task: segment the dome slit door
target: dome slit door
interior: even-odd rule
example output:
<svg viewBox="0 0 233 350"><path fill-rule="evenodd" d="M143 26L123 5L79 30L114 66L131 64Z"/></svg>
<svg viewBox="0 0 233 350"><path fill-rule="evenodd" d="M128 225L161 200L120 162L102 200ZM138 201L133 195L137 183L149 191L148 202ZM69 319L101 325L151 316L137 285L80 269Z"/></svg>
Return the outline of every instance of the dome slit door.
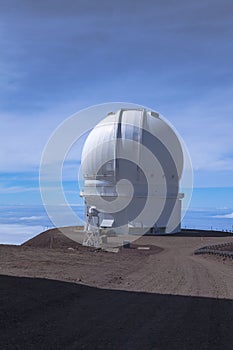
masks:
<svg viewBox="0 0 233 350"><path fill-rule="evenodd" d="M122 118L123 110L120 110L119 112L117 124L116 131L116 137L114 157L116 158L114 159L115 165L115 173L114 171L115 182L116 184L117 179L117 175L119 166L118 153L118 148L120 147L120 143L122 138Z"/></svg>

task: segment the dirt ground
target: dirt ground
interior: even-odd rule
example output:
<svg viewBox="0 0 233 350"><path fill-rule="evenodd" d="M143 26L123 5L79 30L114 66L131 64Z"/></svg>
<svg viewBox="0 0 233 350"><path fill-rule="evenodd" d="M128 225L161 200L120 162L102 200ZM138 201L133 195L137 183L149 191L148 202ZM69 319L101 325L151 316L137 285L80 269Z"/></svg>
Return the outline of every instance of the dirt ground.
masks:
<svg viewBox="0 0 233 350"><path fill-rule="evenodd" d="M144 236L135 243L139 246L148 246L150 250L143 250L133 249L123 249L118 253L103 252L81 246L62 235L55 235L53 241L54 248L50 249L47 241L48 235L38 237L28 245L20 246L0 246L0 274L16 276L47 278L71 282L76 282L95 287L113 289L121 289L131 291L138 291L167 294L198 296L233 299L233 260L224 259L217 259L210 256L200 255L194 255L195 249L208 245L229 242L233 242L233 236L217 236L213 233L206 236L195 237L195 235L159 236Z"/></svg>
<svg viewBox="0 0 233 350"><path fill-rule="evenodd" d="M175 349L232 349L233 337L233 260L201 255L194 255L194 250L203 246L233 241L233 236L209 234L199 235L188 233L188 235L144 237L137 242L138 246L149 246L150 250L123 249L118 253L103 252L92 249L64 245L60 248L42 248L30 246L0 246L0 295L1 299L0 314L0 349L7 349ZM33 277L29 279L18 276Z"/></svg>

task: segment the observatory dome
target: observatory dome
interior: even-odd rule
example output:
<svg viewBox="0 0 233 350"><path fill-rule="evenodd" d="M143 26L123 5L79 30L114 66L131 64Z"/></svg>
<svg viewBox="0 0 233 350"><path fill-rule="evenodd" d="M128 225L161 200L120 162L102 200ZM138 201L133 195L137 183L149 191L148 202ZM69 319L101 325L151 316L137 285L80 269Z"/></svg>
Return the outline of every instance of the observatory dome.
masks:
<svg viewBox="0 0 233 350"><path fill-rule="evenodd" d="M142 230L156 234L163 233L172 233L180 231L181 203L182 197L179 193L179 181L181 177L183 168L183 153L178 136L169 124L160 118L159 114L145 109L121 109L115 113L109 113L90 133L84 145L82 155L82 173L84 180L84 188L80 195L85 198L86 216L87 223L104 229L109 228L116 233L128 233ZM89 213L92 207L95 213L90 219Z"/></svg>
<svg viewBox="0 0 233 350"><path fill-rule="evenodd" d="M181 177L183 166L183 155L179 140L176 134L173 130L157 113L144 110L145 109L131 110L120 110L116 113L109 113L90 133L85 143L82 154L82 160L83 164L82 168L83 174L91 176L97 174L98 170L98 164L104 164L107 160L116 158L116 148L119 137L123 140L128 139L143 143L146 131L159 138L163 144L167 147L172 155L177 166L178 176ZM105 165L110 168L110 165ZM113 144L112 140L115 140ZM130 147L127 144L126 147Z"/></svg>

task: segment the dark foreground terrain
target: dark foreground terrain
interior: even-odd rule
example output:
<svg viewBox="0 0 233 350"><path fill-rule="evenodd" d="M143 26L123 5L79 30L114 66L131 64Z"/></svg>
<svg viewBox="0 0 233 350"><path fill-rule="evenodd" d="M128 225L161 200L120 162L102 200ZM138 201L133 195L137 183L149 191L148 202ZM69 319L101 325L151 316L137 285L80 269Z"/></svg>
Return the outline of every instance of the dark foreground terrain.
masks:
<svg viewBox="0 0 233 350"><path fill-rule="evenodd" d="M0 349L123 349L131 350L142 349L180 349L196 349L232 349L233 339L233 301L220 299L200 297L156 294L150 293L100 289L93 287L51 280L4 276L0 275Z"/></svg>

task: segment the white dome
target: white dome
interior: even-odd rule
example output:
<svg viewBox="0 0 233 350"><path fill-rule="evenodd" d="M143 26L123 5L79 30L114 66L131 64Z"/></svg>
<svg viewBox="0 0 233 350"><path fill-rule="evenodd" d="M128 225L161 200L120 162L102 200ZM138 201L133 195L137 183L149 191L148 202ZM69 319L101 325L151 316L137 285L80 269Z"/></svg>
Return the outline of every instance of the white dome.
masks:
<svg viewBox="0 0 233 350"><path fill-rule="evenodd" d="M110 163L109 159L116 160L117 139L121 138L121 147L124 147L124 140L133 140L142 144L145 144L145 138L148 131L150 133L155 137L168 149L176 165L178 176L180 178L182 173L183 165L183 154L178 137L170 126L154 112L149 112L144 109L122 109L115 113L111 113L100 122L96 126L90 133L85 143L82 154L82 168L83 176L90 179L96 179L96 175L99 171L98 166L106 163L106 173L114 169L114 161ZM116 135L121 125L121 135ZM125 144L125 148L129 149L129 143ZM158 154L161 150L158 149L153 151ZM140 166L140 154L138 154L138 162Z"/></svg>

